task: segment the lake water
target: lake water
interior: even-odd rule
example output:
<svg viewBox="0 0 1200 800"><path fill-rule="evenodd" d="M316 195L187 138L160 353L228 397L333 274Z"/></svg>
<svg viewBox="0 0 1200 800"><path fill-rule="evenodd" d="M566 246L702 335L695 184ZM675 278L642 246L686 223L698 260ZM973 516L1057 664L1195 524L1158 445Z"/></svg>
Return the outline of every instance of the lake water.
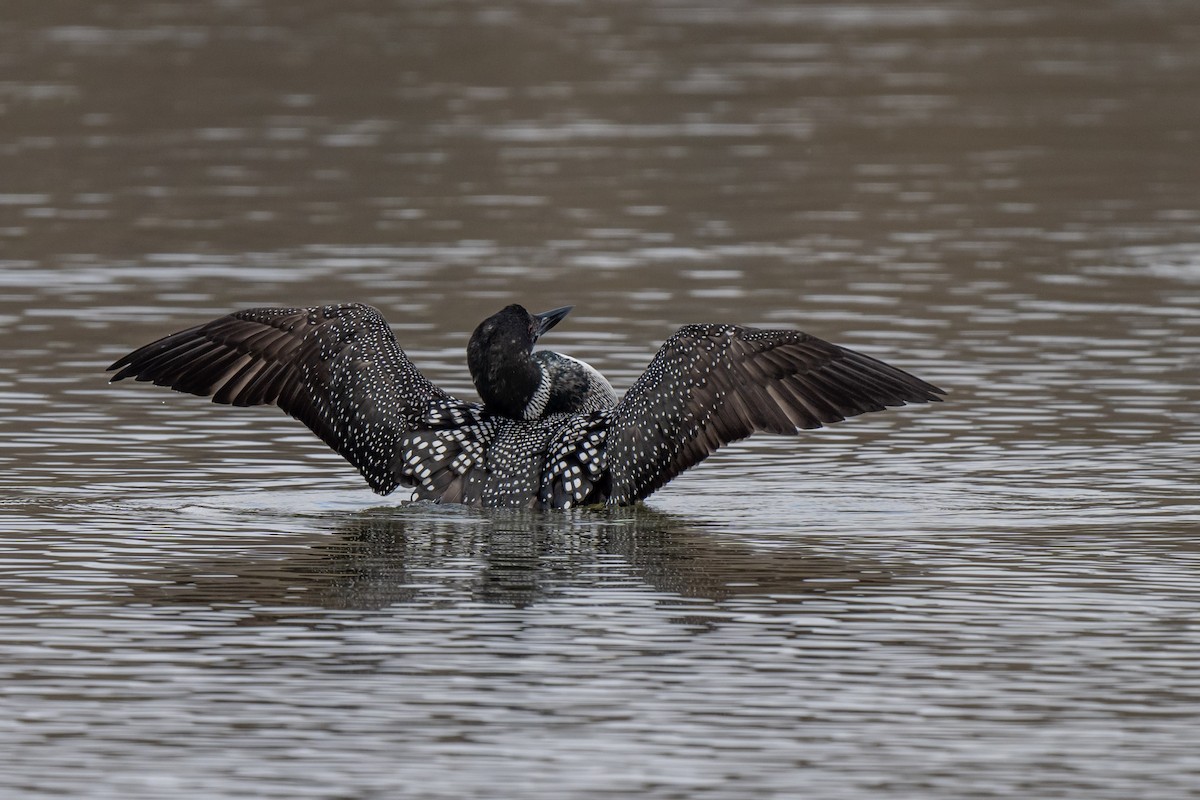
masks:
<svg viewBox="0 0 1200 800"><path fill-rule="evenodd" d="M1200 7L1190 2L797 3L412 3L237 0L223 3L15 4L0 27L0 744L4 797L525 798L1191 798L1200 792ZM135 346L239 307L352 300L379 305L411 358L439 385L472 398L462 350L477 321L508 302L577 308L543 343L591 362L624 390L678 325L703 320L798 328L883 358L950 390L946 404L887 411L793 439L762 437L728 448L633 509L525 514L406 504L402 493L382 499L302 427L273 409L232 409L131 382L108 386L103 367Z"/></svg>

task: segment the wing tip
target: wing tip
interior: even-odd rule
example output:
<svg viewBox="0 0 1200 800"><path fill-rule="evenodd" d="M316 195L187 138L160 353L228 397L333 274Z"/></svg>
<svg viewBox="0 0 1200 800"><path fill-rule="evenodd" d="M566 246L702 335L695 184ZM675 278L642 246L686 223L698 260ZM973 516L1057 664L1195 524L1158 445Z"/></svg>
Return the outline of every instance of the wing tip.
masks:
<svg viewBox="0 0 1200 800"><path fill-rule="evenodd" d="M105 373L116 373L108 376L108 383L111 384L124 380L131 377L138 377L137 370L131 362L126 357L112 364L105 369Z"/></svg>
<svg viewBox="0 0 1200 800"><path fill-rule="evenodd" d="M922 384L918 387L923 393L920 400L913 401L918 403L933 402L944 402L947 395L949 395L949 391L927 382L920 379L916 379Z"/></svg>

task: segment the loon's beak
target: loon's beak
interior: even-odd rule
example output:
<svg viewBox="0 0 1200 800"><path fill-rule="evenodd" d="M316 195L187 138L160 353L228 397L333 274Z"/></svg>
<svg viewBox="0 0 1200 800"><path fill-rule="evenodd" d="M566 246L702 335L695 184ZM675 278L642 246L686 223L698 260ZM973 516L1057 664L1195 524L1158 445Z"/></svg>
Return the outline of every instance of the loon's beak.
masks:
<svg viewBox="0 0 1200 800"><path fill-rule="evenodd" d="M538 314L532 315L536 321L535 336L535 341L560 322L573 308L573 306L565 306Z"/></svg>

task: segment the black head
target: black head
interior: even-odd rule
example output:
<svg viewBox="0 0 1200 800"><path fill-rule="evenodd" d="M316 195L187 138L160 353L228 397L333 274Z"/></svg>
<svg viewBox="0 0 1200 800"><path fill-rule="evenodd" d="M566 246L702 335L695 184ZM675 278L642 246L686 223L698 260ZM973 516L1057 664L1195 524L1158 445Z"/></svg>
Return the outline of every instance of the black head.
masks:
<svg viewBox="0 0 1200 800"><path fill-rule="evenodd" d="M475 386L486 406L499 413L515 418L522 418L522 412L540 383L540 372L529 357L538 338L552 328L572 310L573 306L563 307L539 314L532 314L520 305L513 304L502 309L479 324L470 338L467 349L468 365Z"/></svg>

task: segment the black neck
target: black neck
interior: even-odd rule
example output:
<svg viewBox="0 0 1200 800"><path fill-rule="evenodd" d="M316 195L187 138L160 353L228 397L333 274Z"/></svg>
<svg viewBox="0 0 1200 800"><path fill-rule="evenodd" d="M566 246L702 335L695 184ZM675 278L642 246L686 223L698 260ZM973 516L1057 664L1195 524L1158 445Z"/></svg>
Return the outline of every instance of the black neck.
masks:
<svg viewBox="0 0 1200 800"><path fill-rule="evenodd" d="M527 353L511 354L494 353L486 354L480 350L468 351L468 366L475 386L486 407L493 412L516 419L521 419L523 412L539 386L541 379L540 370Z"/></svg>

